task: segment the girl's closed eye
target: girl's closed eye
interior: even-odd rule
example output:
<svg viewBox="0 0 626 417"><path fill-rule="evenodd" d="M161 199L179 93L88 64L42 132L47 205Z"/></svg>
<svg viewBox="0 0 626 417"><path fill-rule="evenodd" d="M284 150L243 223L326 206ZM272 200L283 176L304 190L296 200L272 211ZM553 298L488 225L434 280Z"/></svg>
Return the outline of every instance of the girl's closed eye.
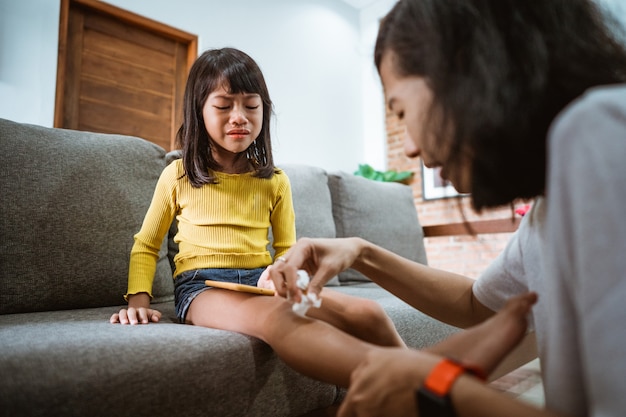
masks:
<svg viewBox="0 0 626 417"><path fill-rule="evenodd" d="M262 102L259 96L255 94L256 95L249 96L245 101L245 106L247 109L254 110L260 108Z"/></svg>

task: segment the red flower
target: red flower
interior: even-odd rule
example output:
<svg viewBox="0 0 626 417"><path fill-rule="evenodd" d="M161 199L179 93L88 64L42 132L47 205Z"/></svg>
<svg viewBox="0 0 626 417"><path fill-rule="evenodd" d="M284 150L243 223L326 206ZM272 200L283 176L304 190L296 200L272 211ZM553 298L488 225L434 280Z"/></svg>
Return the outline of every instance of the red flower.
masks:
<svg viewBox="0 0 626 417"><path fill-rule="evenodd" d="M523 216L530 210L531 206L530 204L526 204L526 205L520 207L516 209L515 208L515 213L521 216Z"/></svg>

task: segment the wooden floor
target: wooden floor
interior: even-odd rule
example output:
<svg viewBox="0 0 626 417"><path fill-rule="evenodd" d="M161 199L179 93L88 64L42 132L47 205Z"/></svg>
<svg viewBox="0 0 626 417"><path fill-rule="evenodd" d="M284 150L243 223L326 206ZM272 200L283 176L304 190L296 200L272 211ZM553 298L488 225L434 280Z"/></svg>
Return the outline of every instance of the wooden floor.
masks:
<svg viewBox="0 0 626 417"><path fill-rule="evenodd" d="M523 400L539 406L544 406L544 395L539 360L536 359L508 374L490 383L493 388L506 393Z"/></svg>

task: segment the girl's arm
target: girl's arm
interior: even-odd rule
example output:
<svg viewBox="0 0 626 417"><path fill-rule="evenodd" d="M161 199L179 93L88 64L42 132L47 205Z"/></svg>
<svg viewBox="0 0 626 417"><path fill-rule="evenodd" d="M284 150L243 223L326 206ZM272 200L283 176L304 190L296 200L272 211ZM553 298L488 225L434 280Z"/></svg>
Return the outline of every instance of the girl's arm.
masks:
<svg viewBox="0 0 626 417"><path fill-rule="evenodd" d="M289 180L283 170L280 174L276 174L275 180L278 182L276 200L270 218L273 236L273 246L275 254L274 259L283 256L291 246L295 243L296 237L295 216L295 212L293 204L291 187Z"/></svg>
<svg viewBox="0 0 626 417"><path fill-rule="evenodd" d="M160 245L172 222L175 214L175 206L172 200L178 174L176 170L176 163L171 163L162 173L156 186L152 200L145 217L140 231L135 237L135 242L131 251L129 270L129 277L128 290L125 296L128 302L128 309L122 309L117 313L113 314L110 319L110 323L133 324L146 324L150 322L158 322L161 316L161 312L149 308L151 299L151 290L159 254Z"/></svg>

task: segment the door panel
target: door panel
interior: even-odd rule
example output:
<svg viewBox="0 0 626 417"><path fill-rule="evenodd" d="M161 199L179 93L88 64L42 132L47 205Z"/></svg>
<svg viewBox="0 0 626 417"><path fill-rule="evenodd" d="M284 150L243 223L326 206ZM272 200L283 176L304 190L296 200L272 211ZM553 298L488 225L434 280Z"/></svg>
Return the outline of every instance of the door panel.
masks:
<svg viewBox="0 0 626 417"><path fill-rule="evenodd" d="M197 56L197 37L96 0L62 0L59 45L59 64L57 78L57 95L55 113L55 127L138 136L153 142L168 150L174 149L175 134L182 121L182 101L188 70Z"/></svg>

